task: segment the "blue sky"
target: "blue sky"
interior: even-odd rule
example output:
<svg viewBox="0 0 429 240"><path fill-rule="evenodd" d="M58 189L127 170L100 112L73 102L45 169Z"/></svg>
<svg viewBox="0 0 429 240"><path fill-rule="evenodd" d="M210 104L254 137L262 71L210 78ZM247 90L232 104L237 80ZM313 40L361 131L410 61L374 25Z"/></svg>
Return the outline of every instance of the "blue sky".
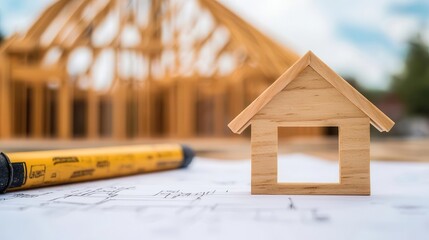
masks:
<svg viewBox="0 0 429 240"><path fill-rule="evenodd" d="M360 83L367 87L385 89L390 85L390 76L402 70L402 60L405 54L408 40L420 31L425 39L429 44L429 0L365 0L355 1L333 0L272 0L262 1L256 0L238 1L230 1L224 0L223 2L269 35L301 54L311 50L335 70L345 76L355 76ZM250 8L245 6L255 6Z"/></svg>
<svg viewBox="0 0 429 240"><path fill-rule="evenodd" d="M333 0L268 0L264 1L256 0L220 0L227 6L268 35L300 54L304 54L307 50L312 50L335 70L345 76L354 76L365 86L375 88L388 88L390 76L400 71L402 67L402 61L406 48L407 41L419 31L427 42L429 42L429 0L367 0L355 1ZM32 21L51 0L1 0L0 5L0 25L4 34L8 35L13 32L25 30Z"/></svg>

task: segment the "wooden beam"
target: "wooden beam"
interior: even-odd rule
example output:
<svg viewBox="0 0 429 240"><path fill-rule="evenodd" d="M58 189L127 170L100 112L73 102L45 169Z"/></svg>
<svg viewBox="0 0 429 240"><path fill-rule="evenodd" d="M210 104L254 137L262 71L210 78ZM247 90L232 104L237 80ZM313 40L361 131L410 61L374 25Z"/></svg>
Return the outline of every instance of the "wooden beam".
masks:
<svg viewBox="0 0 429 240"><path fill-rule="evenodd" d="M58 27L58 31L52 41L53 44L60 44L67 39L68 35L73 29L72 24L76 25L82 18L82 13L86 6L93 1L89 0L77 0L81 2L74 4L73 9L69 10L66 14L68 15L62 16L62 25Z"/></svg>
<svg viewBox="0 0 429 240"><path fill-rule="evenodd" d="M182 79L182 81L178 82L177 89L178 93L176 101L176 105L178 117L178 125L177 129L178 133L178 137L190 137L195 135L195 131L196 129L195 125L196 101L197 100L196 95L196 89L197 85L194 83L193 79Z"/></svg>
<svg viewBox="0 0 429 240"><path fill-rule="evenodd" d="M43 101L44 97L44 85L39 83L35 83L37 84L33 84L32 90L31 107L31 133L32 137L37 138L43 138L44 111Z"/></svg>
<svg viewBox="0 0 429 240"><path fill-rule="evenodd" d="M68 79L64 79L67 80L63 82L60 86L58 90L58 99L57 114L58 112L57 119L57 128L58 126L57 133L59 138L63 139L67 139L71 137L71 116L72 118L71 109L71 88L67 82Z"/></svg>
<svg viewBox="0 0 429 240"><path fill-rule="evenodd" d="M87 137L92 139L100 137L99 136L99 132L100 118L99 119L100 111L99 113L100 108L99 106L100 100L98 95L96 91L92 89L88 89L87 92Z"/></svg>
<svg viewBox="0 0 429 240"><path fill-rule="evenodd" d="M80 20L75 26L73 30L66 35L65 39L66 39L64 47L70 49L76 47L78 47L80 41L84 36L86 31L90 28L95 28L107 15L111 9L114 5L113 1L109 1L98 11L92 19L88 20L80 19Z"/></svg>
<svg viewBox="0 0 429 240"><path fill-rule="evenodd" d="M46 82L59 81L62 75L62 70L58 67L55 66L51 67L44 67L36 65L16 65L18 66L13 66L11 69L11 77L13 80L17 80L31 82L31 83L38 82Z"/></svg>
<svg viewBox="0 0 429 240"><path fill-rule="evenodd" d="M213 113L215 119L214 122L214 134L219 137L224 135L225 129L225 90L221 90L223 91L217 91L214 95L214 110L213 108L214 114Z"/></svg>
<svg viewBox="0 0 429 240"><path fill-rule="evenodd" d="M72 135L71 127L72 115L72 87L69 81L69 76L67 70L66 59L67 61L70 52L64 52L63 57L59 63L59 67L61 70L61 82L59 87L57 91L57 107L56 105L57 111L57 136L62 139L69 139Z"/></svg>
<svg viewBox="0 0 429 240"><path fill-rule="evenodd" d="M59 13L63 7L67 5L67 4L72 1L66 0L60 0L54 3L45 10L29 29L24 37L24 38L28 39L35 38L39 38L44 32L49 25L49 24L53 22L53 20Z"/></svg>
<svg viewBox="0 0 429 240"><path fill-rule="evenodd" d="M126 136L126 90L124 85L123 87L123 83L119 83L122 81L118 81L118 83L115 89L114 93L112 97L112 130L113 138L118 139L124 139Z"/></svg>
<svg viewBox="0 0 429 240"><path fill-rule="evenodd" d="M8 59L4 55L0 53L0 112L2 116L0 119L0 138L10 138L12 135L12 126L11 121L12 117L11 104L10 92L11 88L10 75L10 63Z"/></svg>

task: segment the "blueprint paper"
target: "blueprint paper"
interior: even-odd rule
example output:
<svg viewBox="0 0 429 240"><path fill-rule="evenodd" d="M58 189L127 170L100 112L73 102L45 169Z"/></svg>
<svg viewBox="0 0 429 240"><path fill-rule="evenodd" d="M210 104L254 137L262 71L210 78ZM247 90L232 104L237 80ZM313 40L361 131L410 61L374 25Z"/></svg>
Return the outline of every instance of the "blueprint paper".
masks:
<svg viewBox="0 0 429 240"><path fill-rule="evenodd" d="M429 239L429 163L417 163L371 162L372 196L300 196L278 195L250 195L250 160L231 161L196 158L188 169L184 169L119 178L8 193L0 196L0 239L204 239ZM323 181L338 181L338 164L304 155L296 154L279 157L279 168L286 170L277 178L281 181L310 181L316 179ZM297 176L301 169L312 169L317 171L317 176Z"/></svg>

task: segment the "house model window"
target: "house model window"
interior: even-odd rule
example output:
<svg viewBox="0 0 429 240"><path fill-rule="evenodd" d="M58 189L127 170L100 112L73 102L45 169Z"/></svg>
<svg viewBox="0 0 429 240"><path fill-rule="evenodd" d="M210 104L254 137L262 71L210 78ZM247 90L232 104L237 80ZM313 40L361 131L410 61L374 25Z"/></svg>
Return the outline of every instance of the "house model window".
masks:
<svg viewBox="0 0 429 240"><path fill-rule="evenodd" d="M311 52L308 52L283 74L227 126L235 133L240 133L251 124L251 160L252 166L251 173L252 177L251 190L252 194L333 194L356 195L370 195L370 123L379 130L388 132L393 126L394 122ZM277 156L278 136L277 132L279 127L339 127L339 159L340 179L339 183L278 183L277 178Z"/></svg>

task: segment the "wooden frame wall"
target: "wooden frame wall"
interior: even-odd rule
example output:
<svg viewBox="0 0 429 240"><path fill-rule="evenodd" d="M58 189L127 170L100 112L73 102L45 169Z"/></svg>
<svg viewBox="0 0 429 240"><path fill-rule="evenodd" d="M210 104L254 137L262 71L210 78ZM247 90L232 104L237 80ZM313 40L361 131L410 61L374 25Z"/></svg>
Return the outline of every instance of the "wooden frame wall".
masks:
<svg viewBox="0 0 429 240"><path fill-rule="evenodd" d="M289 194L293 195L302 194L321 194L326 195L330 194L339 195L343 194L348 195L370 195L370 134L369 130L370 124L369 118L358 118L356 119L331 119L328 121L308 121L303 123L297 122L274 122L267 120L252 120L252 135L251 139L252 157L251 155L252 194ZM339 131L339 183L278 183L278 164L277 160L278 144L278 127L321 127L338 127Z"/></svg>
<svg viewBox="0 0 429 240"><path fill-rule="evenodd" d="M225 124L284 70L291 66L299 56L266 36L218 2L210 0L142 0L134 1L110 0L103 2L95 0L59 0L50 5L24 34L11 36L0 47L0 110L3 116L0 120L0 138L25 137L37 138L50 137L69 139L75 135L73 118L85 123L85 138L95 139L106 135L103 129L108 126L108 135L114 139L157 137L169 137L230 136ZM113 81L107 90L96 89L93 77L96 61L104 51L114 51ZM67 66L73 53L83 47L91 52L92 60L87 70L72 76ZM118 24L117 32L110 41L99 45L94 42L93 36L106 19L113 16ZM146 76L124 76L121 72L121 57L123 53L127 53L132 62L146 61L140 68L147 68ZM206 34L182 44L181 37L191 35L203 18L208 18L211 23ZM137 45L127 45L122 42L122 33L131 26L141 38ZM210 103L209 115L213 118L209 124L200 124L204 121L197 108L203 100ZM210 67L203 72L197 63L208 56L200 57L207 48L212 49ZM228 73L222 72L221 59L228 56L232 59L235 67ZM175 57L174 62L164 69L160 67L165 52L171 52ZM60 52L59 57L54 64L44 64L45 57L53 50ZM183 11L187 4L195 4L197 10L189 15L191 20L183 20ZM84 101L85 111L73 111L75 101ZM212 44L221 35L225 40L222 46ZM189 52L188 64L181 57L183 51ZM89 78L87 88L82 88L79 83ZM19 102L20 110L11 106ZM101 110L102 106L109 106L109 111ZM50 125L55 127L53 136ZM109 121L102 127L102 121ZM147 23L141 23L143 17Z"/></svg>

